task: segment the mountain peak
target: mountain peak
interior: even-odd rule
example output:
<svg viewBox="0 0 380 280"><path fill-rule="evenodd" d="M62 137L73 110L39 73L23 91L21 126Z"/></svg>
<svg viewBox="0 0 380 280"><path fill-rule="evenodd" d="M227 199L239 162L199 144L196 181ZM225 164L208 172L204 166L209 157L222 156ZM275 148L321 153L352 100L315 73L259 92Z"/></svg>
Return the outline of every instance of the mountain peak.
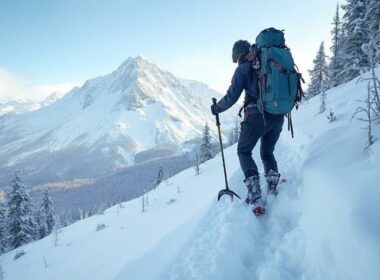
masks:
<svg viewBox="0 0 380 280"><path fill-rule="evenodd" d="M142 55L139 55L135 57L130 57L125 60L119 67L116 71L118 71L121 69L123 69L133 67L138 68L146 66L153 66L158 68L158 66L153 63L149 61Z"/></svg>
<svg viewBox="0 0 380 280"><path fill-rule="evenodd" d="M133 59L138 60L142 60L147 61L147 59L141 54L138 55Z"/></svg>
<svg viewBox="0 0 380 280"><path fill-rule="evenodd" d="M167 72L160 68L155 64L149 61L141 55L139 55L135 57L130 57L123 62L112 74L115 78L119 79L123 79L131 81L132 80L136 80L142 76L147 76L143 73L148 73Z"/></svg>

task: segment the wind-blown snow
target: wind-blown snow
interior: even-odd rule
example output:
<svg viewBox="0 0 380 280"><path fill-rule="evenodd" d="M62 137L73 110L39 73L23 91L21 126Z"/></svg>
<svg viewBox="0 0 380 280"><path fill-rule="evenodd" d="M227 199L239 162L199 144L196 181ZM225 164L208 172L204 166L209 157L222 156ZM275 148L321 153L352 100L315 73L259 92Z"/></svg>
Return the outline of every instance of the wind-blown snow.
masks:
<svg viewBox="0 0 380 280"><path fill-rule="evenodd" d="M34 275L38 279L75 279L219 279L263 279L377 279L380 274L380 226L378 218L380 214L378 181L380 172L379 153L379 141L372 146L372 156L363 155L362 150L365 142L366 132L360 128L365 124L350 119L357 105L356 99L364 99L366 85L353 82L328 91L328 108L332 108L338 119L329 124L324 114L318 116L319 100L314 98L303 105L294 115L295 139L291 139L289 133L284 131L276 150L277 157L282 175L288 181L280 184L278 198L268 197L266 216L256 218L243 201L223 199L219 204L216 200L216 194L224 186L220 155L201 166L201 174L197 177L191 168L171 178L149 194L149 204L145 213L141 212L141 198L110 208L104 214L85 219L61 230L57 248L53 244L53 235L1 256L7 279L27 279ZM230 187L244 197L245 189L236 154L236 145L225 150ZM13 257L22 248L27 254L14 261ZM99 232L95 230L101 222L107 226ZM380 138L379 128L376 124L375 137Z"/></svg>

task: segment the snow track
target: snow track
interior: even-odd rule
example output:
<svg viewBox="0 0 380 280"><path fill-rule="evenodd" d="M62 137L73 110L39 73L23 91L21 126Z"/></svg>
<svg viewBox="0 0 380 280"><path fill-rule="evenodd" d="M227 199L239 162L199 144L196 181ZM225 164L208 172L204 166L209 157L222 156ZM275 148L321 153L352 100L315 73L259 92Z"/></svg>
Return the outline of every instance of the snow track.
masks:
<svg viewBox="0 0 380 280"><path fill-rule="evenodd" d="M303 255L303 247L300 238L301 233L298 227L300 216L298 210L298 188L300 184L297 180L295 174L295 160L290 158L288 149L281 147L282 154L278 157L280 163L284 162L283 171L283 178L290 178L290 182L279 184L279 194L276 199L268 196L266 216L255 217L243 200L232 202L227 198L218 203L216 201L200 223L196 230L174 262L169 264L165 270L157 279L270 279L300 279L300 269L299 264ZM246 193L241 171L237 169L230 178L229 184L242 195ZM261 184L265 186L262 178Z"/></svg>

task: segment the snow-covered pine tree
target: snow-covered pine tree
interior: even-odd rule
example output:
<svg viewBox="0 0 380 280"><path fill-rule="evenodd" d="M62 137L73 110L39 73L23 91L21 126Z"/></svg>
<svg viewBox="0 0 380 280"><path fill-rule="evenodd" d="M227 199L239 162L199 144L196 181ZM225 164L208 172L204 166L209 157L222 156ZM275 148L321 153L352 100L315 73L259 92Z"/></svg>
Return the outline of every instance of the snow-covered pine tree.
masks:
<svg viewBox="0 0 380 280"><path fill-rule="evenodd" d="M149 191L146 191L145 194L145 203L148 207L149 203Z"/></svg>
<svg viewBox="0 0 380 280"><path fill-rule="evenodd" d="M371 95L373 100L376 115L380 118L380 81L376 75L375 70L376 64L375 60L377 56L380 56L380 51L377 45L376 44L373 34L371 34L370 37L371 39L369 43L363 44L362 48L364 53L366 54L368 62L369 62L368 69L370 72L370 78L362 79L361 80L365 80L369 82L369 90L371 91Z"/></svg>
<svg viewBox="0 0 380 280"><path fill-rule="evenodd" d="M324 84L323 77L321 77L322 82L321 87L320 99L321 99L320 107L319 112L321 114L325 112L326 110L326 97L327 99L326 94L325 86ZM321 74L322 76L322 73Z"/></svg>
<svg viewBox="0 0 380 280"><path fill-rule="evenodd" d="M46 229L46 235L47 235L51 234L54 228L55 222L53 204L51 197L50 197L48 189L47 188L44 192L43 200L40 208L43 214L44 221Z"/></svg>
<svg viewBox="0 0 380 280"><path fill-rule="evenodd" d="M201 147L200 148L200 159L201 163L203 163L213 157L212 150L211 138L210 129L207 123L206 123L203 131Z"/></svg>
<svg viewBox="0 0 380 280"><path fill-rule="evenodd" d="M238 142L240 133L240 129L238 119L235 120L235 125L233 129L231 130L229 138L229 145L232 145Z"/></svg>
<svg viewBox="0 0 380 280"><path fill-rule="evenodd" d="M324 42L322 42L320 46L316 56L313 62L314 65L312 70L309 70L310 78L311 81L309 85L307 98L309 99L310 98L320 94L324 92L325 90L325 86L327 82L328 74L328 69L326 60L327 56L326 57L324 46Z"/></svg>
<svg viewBox="0 0 380 280"><path fill-rule="evenodd" d="M235 143L234 140L235 140L234 137L235 139L234 130L233 128L230 132L229 139L229 144L230 146L234 144Z"/></svg>
<svg viewBox="0 0 380 280"><path fill-rule="evenodd" d="M156 178L155 177L153 185L154 187L155 188L161 184L165 179L165 173L164 175L163 167L160 165L158 170Z"/></svg>
<svg viewBox="0 0 380 280"><path fill-rule="evenodd" d="M368 64L361 47L366 42L368 42L368 37L369 33L368 22L366 22L367 6L369 0L347 0L347 4L342 6L345 12L343 16L344 21L342 26L345 34L344 38L342 63L343 63L342 76L345 82L349 81L360 75L360 74L364 67Z"/></svg>
<svg viewBox="0 0 380 280"><path fill-rule="evenodd" d="M6 244L6 210L3 204L0 203L0 255L5 252L6 252L7 247Z"/></svg>
<svg viewBox="0 0 380 280"><path fill-rule="evenodd" d="M195 172L196 176L200 174L200 165L198 153L196 153L195 160Z"/></svg>
<svg viewBox="0 0 380 280"><path fill-rule="evenodd" d="M44 238L47 234L45 219L43 216L43 213L40 208L39 210L36 211L35 216L35 222L37 226L36 235L38 236L35 238L40 239Z"/></svg>
<svg viewBox="0 0 380 280"><path fill-rule="evenodd" d="M142 198L142 202L141 200L142 204L142 212L145 212L146 202L145 198L145 194L143 194L141 198Z"/></svg>
<svg viewBox="0 0 380 280"><path fill-rule="evenodd" d="M13 249L28 243L34 240L36 236L36 225L34 220L33 209L28 193L25 186L22 182L17 173L15 178L12 182L12 191L7 195L8 212L8 220L7 218L8 226L8 244L10 249Z"/></svg>
<svg viewBox="0 0 380 280"><path fill-rule="evenodd" d="M374 43L376 44L377 48L379 48L380 50L380 1L378 0L369 0L366 16L366 22L368 22L369 28L369 34L373 36ZM377 55L374 60L375 64L380 62L380 54L377 54Z"/></svg>
<svg viewBox="0 0 380 280"><path fill-rule="evenodd" d="M342 56L343 58L342 45L343 37L344 35L342 29L342 23L340 17L340 12L339 14L340 8L337 4L336 12L332 22L333 28L331 32L332 38L332 45L330 49L332 54L331 60L328 66L329 77L328 88L334 87L343 83L342 75L341 74L343 69L343 65Z"/></svg>
<svg viewBox="0 0 380 280"><path fill-rule="evenodd" d="M59 243L60 226L59 221L56 223L55 223L53 231L53 242L55 247L57 247Z"/></svg>
<svg viewBox="0 0 380 280"><path fill-rule="evenodd" d="M35 221L37 225L37 239L41 239L52 233L54 226L55 222L54 215L53 204L48 192L47 188L44 192L42 201L40 207L38 211L36 211L35 217Z"/></svg>

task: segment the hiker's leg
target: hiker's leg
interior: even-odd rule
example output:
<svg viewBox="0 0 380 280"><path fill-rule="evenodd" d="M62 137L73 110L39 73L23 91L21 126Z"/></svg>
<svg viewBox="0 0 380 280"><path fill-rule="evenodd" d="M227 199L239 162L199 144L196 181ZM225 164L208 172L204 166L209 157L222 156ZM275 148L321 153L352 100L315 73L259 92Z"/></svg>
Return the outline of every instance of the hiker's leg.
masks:
<svg viewBox="0 0 380 280"><path fill-rule="evenodd" d="M281 133L284 120L283 118L271 118L267 117L266 120L266 132L261 138L261 143L260 152L261 158L263 162L265 174L267 174L270 169L274 171L278 172L277 163L274 154L275 147Z"/></svg>
<svg viewBox="0 0 380 280"><path fill-rule="evenodd" d="M252 151L258 141L264 132L264 124L263 119L261 114L249 114L246 118L241 124L241 130L237 150L240 163L242 169L246 178L258 174L258 169L252 157Z"/></svg>

